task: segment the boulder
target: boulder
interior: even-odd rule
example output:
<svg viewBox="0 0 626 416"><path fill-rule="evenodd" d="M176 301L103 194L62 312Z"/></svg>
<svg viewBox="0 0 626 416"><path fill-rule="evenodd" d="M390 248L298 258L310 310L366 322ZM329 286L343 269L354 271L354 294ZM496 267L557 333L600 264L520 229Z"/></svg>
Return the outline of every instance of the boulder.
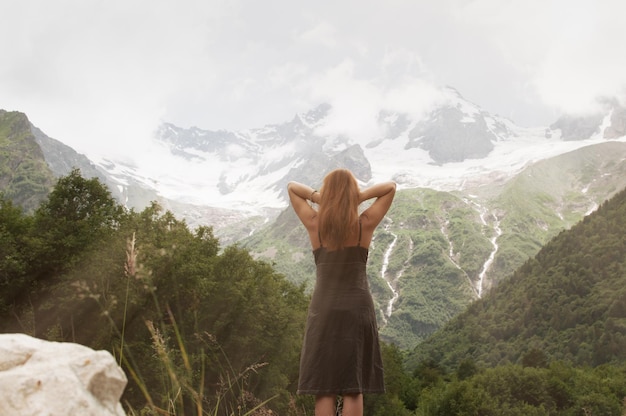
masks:
<svg viewBox="0 0 626 416"><path fill-rule="evenodd" d="M49 415L78 416L88 416L93 415L104 416L125 414L119 401L127 383L127 378L110 353L106 351L95 351L80 344L45 341L22 334L0 334L0 415L41 416Z"/></svg>

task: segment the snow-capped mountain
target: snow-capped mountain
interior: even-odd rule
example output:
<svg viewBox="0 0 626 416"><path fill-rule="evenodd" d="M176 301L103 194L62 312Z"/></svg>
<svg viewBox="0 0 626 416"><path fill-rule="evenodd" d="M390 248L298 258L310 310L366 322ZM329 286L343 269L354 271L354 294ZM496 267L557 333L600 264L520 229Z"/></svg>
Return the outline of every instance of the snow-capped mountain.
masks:
<svg viewBox="0 0 626 416"><path fill-rule="evenodd" d="M324 174L335 167L348 167L363 184L392 179L402 187L428 187L441 190L461 189L466 183L479 181L488 176L511 176L532 162L567 152L587 145L626 135L625 110L614 102L606 113L585 119L564 117L548 128L521 128L508 119L491 114L477 105L466 100L455 89L443 87L441 104L424 117L392 112L381 112L376 122L379 128L373 139L328 133L327 122L332 116L333 108L325 104L303 114L298 114L289 122L243 131L210 131L194 127L186 129L165 122L156 132L153 145L140 159L131 164L112 160L100 159L95 162L116 184L122 194L128 194L128 187L141 187L147 194L178 203L183 216L194 216L192 223L211 222L191 207L209 207L248 215L255 214L266 215L286 207L286 182L293 180L319 185Z"/></svg>

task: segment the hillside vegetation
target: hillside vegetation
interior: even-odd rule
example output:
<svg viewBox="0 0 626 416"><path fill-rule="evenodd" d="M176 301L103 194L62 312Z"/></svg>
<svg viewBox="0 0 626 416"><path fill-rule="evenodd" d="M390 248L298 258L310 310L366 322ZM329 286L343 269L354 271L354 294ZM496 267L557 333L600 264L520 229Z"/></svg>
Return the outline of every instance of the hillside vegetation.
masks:
<svg viewBox="0 0 626 416"><path fill-rule="evenodd" d="M54 184L53 174L44 159L43 154L30 129L30 124L27 118L23 113L0 110L0 192L20 206L30 211L34 210L44 199Z"/></svg>
<svg viewBox="0 0 626 416"><path fill-rule="evenodd" d="M47 199L30 215L3 198L0 202L0 330L24 332L44 339L77 342L98 349L107 349L115 355L131 380L122 400L128 413L152 415L199 414L253 415L269 414L301 416L312 414L312 400L294 396L300 346L308 299L303 286L291 283L269 265L236 246L221 247L209 227L190 231L185 223L154 205L139 213L122 209L97 179L86 180L76 171L60 179ZM562 233L534 259L426 341L408 357L409 368L403 367L406 353L394 345L382 343L387 393L365 397L365 413L373 416L526 415L586 415L623 416L626 393L626 367L623 363L624 307L624 227L626 191L621 193L571 230ZM402 222L395 231L380 233L375 244L387 248L393 240L407 251L407 260L389 262L389 269L399 271L412 261L421 264L416 270L437 270L445 265L431 255L447 242L424 233L431 251L412 250L407 242L419 237L408 229L414 225ZM449 212L467 216L463 202L445 193L414 191L400 196L427 207L445 204ZM462 220L443 234L480 235ZM420 216L408 216L425 226L434 218L428 209ZM449 270L451 286L465 279L458 271ZM426 279L419 290L434 296ZM595 248L587 255L577 256L587 244ZM569 310L565 320L554 317ZM419 281L419 271L408 280ZM509 335L497 339L497 330ZM540 285L531 276L542 276ZM373 248L379 258L384 250Z"/></svg>
<svg viewBox="0 0 626 416"><path fill-rule="evenodd" d="M371 249L369 269L370 285L374 294L381 334L385 340L406 349L411 349L499 282L506 279L528 259L534 256L549 239L571 226L626 184L626 143L606 142L532 164L515 176L493 174L479 180L468 180L460 191L445 192L428 189L404 189L399 191L385 224L379 228ZM31 125L24 114L3 112L0 118L0 153L8 163L0 163L0 191L17 206L31 213L52 189L53 181L47 162L53 167L54 175L66 175L76 163L85 172L102 180L88 160L60 143L48 138ZM254 258L268 262L291 282L305 287L305 294L312 289L315 272L308 241L302 227L290 208L285 209L274 222L264 223L263 217L243 218L228 211L206 207L190 219L190 228L195 228L202 218L214 218L216 236L222 241L235 242L252 253ZM182 206L135 187L121 193L117 186L109 189L120 204L135 206L140 201L157 201L168 210L184 211ZM43 148L46 155L45 162L41 153Z"/></svg>
<svg viewBox="0 0 626 416"><path fill-rule="evenodd" d="M447 192L424 189L400 190L371 247L368 275L376 303L383 344L387 395L366 397L367 415L623 415L626 393L625 340L626 328L624 193L626 182L626 143L605 143L533 164L516 176L494 178L482 183L468 183L462 191ZM237 245L222 247L209 226L192 228L155 203L139 212L125 210L98 179L84 179L77 170L53 183L42 157L33 141L30 123L20 113L0 113L0 322L0 331L20 331L46 339L77 342L114 353L131 380L123 399L126 410L143 414L252 414L256 411L298 416L310 414L312 401L294 396L304 317L315 270L305 231L289 207L276 220Z"/></svg>
<svg viewBox="0 0 626 416"><path fill-rule="evenodd" d="M122 398L126 408L138 412L142 409L149 414L186 414L197 409L250 410L266 399L272 399L271 408L285 415L292 399L308 299L301 288L289 282L266 263L255 260L245 251L235 246L221 248L210 228L201 227L193 231L171 214L154 205L139 213L123 209L97 179L85 179L76 171L59 180L47 199L30 215L6 199L0 197L0 332L23 332L43 339L74 342L112 352L129 376L130 382Z"/></svg>
<svg viewBox="0 0 626 416"><path fill-rule="evenodd" d="M405 364L412 377L407 382L411 387L401 395L404 404L418 415L428 416L467 415L560 415L567 416L584 415L621 416L626 414L626 240L626 188L569 230L561 232L513 274L418 346L406 356Z"/></svg>
<svg viewBox="0 0 626 416"><path fill-rule="evenodd" d="M610 142L584 148L533 164L500 186L483 187L472 191L491 202L486 204L497 218L503 234L498 237L499 248L489 273L489 280L485 283L490 287L505 279L528 259L534 256L545 243L564 229L568 229L616 193L626 187L626 143Z"/></svg>
<svg viewBox="0 0 626 416"><path fill-rule="evenodd" d="M526 360L541 358L545 361L563 360L582 366L586 365L597 366L609 363L623 363L626 359L626 190L623 190L569 230L561 233L542 248L534 258L530 259L508 279L492 290L488 295L472 304L468 309L415 349L408 360L410 368L416 368L419 362L432 359L447 368L455 368L464 360L471 357L478 365L491 367L503 364L522 364Z"/></svg>
<svg viewBox="0 0 626 416"><path fill-rule="evenodd" d="M535 255L547 241L575 224L604 201L626 186L626 143L611 142L585 148L533 164L513 177L491 177L479 182L468 182L463 190L448 192L422 188L399 190L385 222L377 230L370 252L368 275L377 308L382 338L405 349L412 349L480 296L506 279L527 260ZM314 266L306 231L288 207L276 220L239 243L257 258L270 262L290 280L311 290L314 282ZM388 250L389 264L382 276L383 261ZM395 297L390 285L398 294L388 315L389 302Z"/></svg>

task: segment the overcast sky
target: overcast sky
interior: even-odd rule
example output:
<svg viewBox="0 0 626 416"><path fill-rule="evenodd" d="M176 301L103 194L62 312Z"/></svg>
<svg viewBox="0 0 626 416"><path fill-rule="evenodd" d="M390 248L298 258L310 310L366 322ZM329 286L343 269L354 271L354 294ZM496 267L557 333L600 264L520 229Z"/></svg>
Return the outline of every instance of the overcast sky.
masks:
<svg viewBox="0 0 626 416"><path fill-rule="evenodd" d="M419 113L435 98L437 87L448 85L457 89L466 99L526 127L550 125L562 112L588 112L599 95L626 96L625 11L624 0L332 0L301 1L281 0L0 0L0 109L23 111L38 128L84 153L108 151L136 152L162 120L183 127L238 130L285 122L325 101L337 108L336 119L350 124L371 118L381 107Z"/></svg>

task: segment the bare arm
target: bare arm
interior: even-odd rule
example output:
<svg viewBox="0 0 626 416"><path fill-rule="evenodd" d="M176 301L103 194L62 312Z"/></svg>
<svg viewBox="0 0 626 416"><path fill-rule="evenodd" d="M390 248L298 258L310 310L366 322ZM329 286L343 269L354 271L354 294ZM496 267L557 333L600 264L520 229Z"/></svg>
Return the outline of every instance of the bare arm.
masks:
<svg viewBox="0 0 626 416"><path fill-rule="evenodd" d="M310 232L315 223L314 219L317 217L317 211L311 207L307 200L318 204L320 201L320 194L316 190L309 186L293 181L288 183L287 188L291 204L296 214L307 229Z"/></svg>
<svg viewBox="0 0 626 416"><path fill-rule="evenodd" d="M389 209L395 195L396 187L395 182L390 181L377 184L360 192L359 198L359 202L363 202L373 198L376 198L372 205L365 210L361 215L362 223L364 227L365 237L369 237L368 241L370 240L374 230L384 217Z"/></svg>
<svg viewBox="0 0 626 416"><path fill-rule="evenodd" d="M392 200L395 193L396 185L394 181L388 181L390 182L385 182L374 185L366 189L360 191L359 198L359 203L366 201L373 198L380 198L389 195Z"/></svg>

